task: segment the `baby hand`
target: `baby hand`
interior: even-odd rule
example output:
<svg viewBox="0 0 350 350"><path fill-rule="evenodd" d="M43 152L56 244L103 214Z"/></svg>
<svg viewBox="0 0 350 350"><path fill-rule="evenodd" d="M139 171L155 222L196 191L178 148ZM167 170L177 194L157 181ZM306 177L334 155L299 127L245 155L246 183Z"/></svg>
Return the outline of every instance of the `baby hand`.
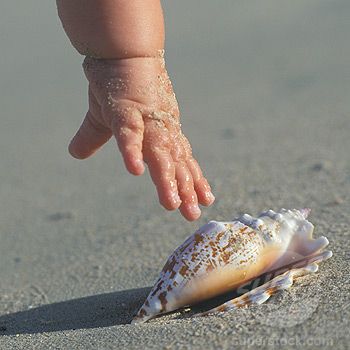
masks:
<svg viewBox="0 0 350 350"><path fill-rule="evenodd" d="M197 203L207 206L211 204L214 200L209 184L203 175L197 161L193 158L190 144L181 131L178 106L165 66L163 57L141 57L112 60L105 60L90 58L86 58L83 64L86 76L89 82L89 110L80 128L70 143L69 150L72 156L81 159L87 158L95 152L114 135L124 159L125 165L129 172L135 175L141 175L144 171L144 161L148 166L152 179L157 189L160 202L166 209L171 210L179 208L183 216L189 220L197 220L201 213Z"/></svg>

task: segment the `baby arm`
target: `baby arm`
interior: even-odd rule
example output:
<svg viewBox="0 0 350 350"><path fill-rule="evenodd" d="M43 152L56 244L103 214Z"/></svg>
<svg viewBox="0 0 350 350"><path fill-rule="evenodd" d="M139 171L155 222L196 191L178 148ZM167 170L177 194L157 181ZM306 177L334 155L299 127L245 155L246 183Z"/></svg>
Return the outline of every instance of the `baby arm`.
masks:
<svg viewBox="0 0 350 350"><path fill-rule="evenodd" d="M157 189L160 202L167 210L179 209L188 220L196 220L202 214L197 204L210 205L214 200L210 187L192 153L189 142L182 133L177 102L166 69L163 55L164 39L164 28L162 10L159 0L57 0L59 14L66 32L75 48L86 57L83 64L85 73L89 83L89 110L80 128L70 144L69 151L75 157L81 159L89 157L114 135L124 159L125 164L130 173L140 176L144 171L144 161L148 166L152 179Z"/></svg>

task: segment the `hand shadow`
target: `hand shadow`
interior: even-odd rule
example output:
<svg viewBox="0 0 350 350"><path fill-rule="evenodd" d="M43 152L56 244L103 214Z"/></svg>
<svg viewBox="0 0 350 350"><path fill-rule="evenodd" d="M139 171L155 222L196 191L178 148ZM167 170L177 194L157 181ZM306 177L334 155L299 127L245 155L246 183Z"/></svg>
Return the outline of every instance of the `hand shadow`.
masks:
<svg viewBox="0 0 350 350"><path fill-rule="evenodd" d="M140 288L97 295L55 303L42 306L28 310L0 316L0 335L29 334L67 330L107 327L117 325L128 324L146 298L151 288Z"/></svg>

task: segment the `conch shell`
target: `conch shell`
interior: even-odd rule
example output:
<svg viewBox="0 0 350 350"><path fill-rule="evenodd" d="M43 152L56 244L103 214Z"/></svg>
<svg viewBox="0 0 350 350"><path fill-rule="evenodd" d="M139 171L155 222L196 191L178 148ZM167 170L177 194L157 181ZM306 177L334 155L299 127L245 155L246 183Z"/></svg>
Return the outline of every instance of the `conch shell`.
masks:
<svg viewBox="0 0 350 350"><path fill-rule="evenodd" d="M311 209L290 210L282 209L277 213L271 210L261 213L256 219L246 213L233 221L225 222L211 221L199 229L171 254L162 270L158 279L146 300L131 323L142 323L156 316L199 303L222 294L236 290L243 290L243 286L260 276L265 276L265 283L200 315L204 315L228 310L246 306L253 303L260 304L265 301L279 290L289 288L297 277L317 271L318 263L331 257L332 251L323 251L329 242L325 237L314 239L312 235L314 227L307 219Z"/></svg>

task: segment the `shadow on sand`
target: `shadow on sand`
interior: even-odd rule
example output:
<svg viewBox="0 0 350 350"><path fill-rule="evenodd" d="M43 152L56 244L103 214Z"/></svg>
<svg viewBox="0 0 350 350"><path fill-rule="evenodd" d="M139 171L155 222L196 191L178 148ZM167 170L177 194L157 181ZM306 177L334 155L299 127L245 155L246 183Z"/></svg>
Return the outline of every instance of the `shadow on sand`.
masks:
<svg viewBox="0 0 350 350"><path fill-rule="evenodd" d="M92 296L60 302L42 306L28 310L0 316L0 335L29 334L67 330L107 327L115 325L128 324L149 293L150 288L140 288Z"/></svg>

